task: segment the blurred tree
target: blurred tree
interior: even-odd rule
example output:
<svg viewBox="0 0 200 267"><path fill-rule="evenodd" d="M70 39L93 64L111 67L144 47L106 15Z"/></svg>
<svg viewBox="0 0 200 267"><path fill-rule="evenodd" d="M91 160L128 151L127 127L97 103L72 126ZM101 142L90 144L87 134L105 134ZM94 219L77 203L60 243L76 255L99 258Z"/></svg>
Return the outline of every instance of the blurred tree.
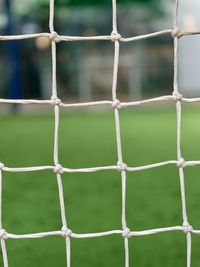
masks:
<svg viewBox="0 0 200 267"><path fill-rule="evenodd" d="M32 0L21 2L21 0L16 0L13 2L14 6L14 10L19 14L24 15L22 14L27 14L30 10L37 13L38 8L45 8L45 9L49 7L49 0ZM63 7L76 6L111 6L112 3L111 0L54 0L55 2L55 6L65 8ZM159 4L162 0L117 0L117 4L135 4L139 3L144 4L151 4L151 6L156 8L157 9L159 8Z"/></svg>
<svg viewBox="0 0 200 267"><path fill-rule="evenodd" d="M68 4L75 5L110 5L110 1L106 0L97 1L97 0L68 0ZM154 2L154 0L117 0L117 3L133 3L140 2L145 3ZM57 4L62 5L66 5L66 0L59 0L55 1Z"/></svg>
<svg viewBox="0 0 200 267"><path fill-rule="evenodd" d="M70 6L93 5L104 6L112 4L110 0L55 0L55 5L58 6L64 6L66 7L70 5ZM15 1L16 9L22 11L22 12L32 7L36 7L34 8L40 7L44 7L49 6L49 0L30 0L26 2L26 1L22 3L22 2L17 0ZM117 0L117 3L133 4L136 3L157 3L161 0Z"/></svg>

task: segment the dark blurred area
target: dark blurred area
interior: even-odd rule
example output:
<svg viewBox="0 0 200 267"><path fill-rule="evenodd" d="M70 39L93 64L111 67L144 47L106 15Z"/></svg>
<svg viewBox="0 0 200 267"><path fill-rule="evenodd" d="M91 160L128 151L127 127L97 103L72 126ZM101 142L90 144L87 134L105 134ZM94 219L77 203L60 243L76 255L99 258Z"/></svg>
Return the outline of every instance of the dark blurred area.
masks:
<svg viewBox="0 0 200 267"><path fill-rule="evenodd" d="M82 42L61 42L57 44L57 71L58 93L63 100L72 101L85 101L105 99L111 99L112 73L114 46L112 42L106 41L86 41ZM128 100L135 100L150 96L156 96L171 93L172 87L173 63L173 41L171 34L135 42L121 44L119 68L118 91L121 98ZM0 55L1 59L0 72L1 76L0 85L0 97L11 98L48 99L51 95L51 59L50 40L44 36L34 39L15 41L0 41ZM109 35L112 30L112 1L103 1L99 2L92 0L82 2L74 0L70 2L60 1L55 1L55 29L59 34L66 35L88 36L99 35ZM118 1L118 26L120 34L124 37L135 36L171 27L171 6L161 2L147 1ZM25 2L10 0L1 0L0 13L0 35L26 34L30 33L49 32L48 25L49 10L48 1L31 1Z"/></svg>

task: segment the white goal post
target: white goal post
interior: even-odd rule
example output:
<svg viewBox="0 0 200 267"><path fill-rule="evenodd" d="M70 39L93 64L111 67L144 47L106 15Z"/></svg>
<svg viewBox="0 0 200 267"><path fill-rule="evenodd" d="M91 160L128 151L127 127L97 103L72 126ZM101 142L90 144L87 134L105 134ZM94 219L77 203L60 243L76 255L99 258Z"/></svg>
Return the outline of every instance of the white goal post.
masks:
<svg viewBox="0 0 200 267"><path fill-rule="evenodd" d="M175 0L175 10L172 28L159 31L143 35L125 38L118 33L117 22L117 9L116 0L112 0L112 31L110 35L81 37L83 36L64 36L57 33L54 28L54 0L50 0L49 33L43 33L6 36L0 36L0 41L9 40L20 40L34 38L41 36L47 36L51 41L52 71L52 92L51 99L44 100L20 99L0 99L0 104L6 103L11 104L16 103L24 105L29 104L43 104L52 105L55 114L54 147L54 166L45 166L23 167L16 168L7 166L3 163L0 163L0 238L4 267L8 267L9 263L6 248L6 239L41 238L51 236L63 236L66 241L66 267L72 266L70 260L71 249L70 242L71 238L96 238L102 236L117 235L121 235L124 240L124 266L129 267L129 239L130 237L149 235L172 231L182 231L185 233L187 242L187 267L191 267L191 238L192 234L200 234L200 230L193 229L189 222L187 214L185 194L184 173L184 168L188 166L199 165L200 161L184 161L181 151L181 108L182 102L192 103L193 102L200 102L200 97L196 98L186 98L181 95L179 91L178 80L178 39L186 35L200 34L200 32L183 32L179 30L177 21L179 6L179 0ZM4 172L25 172L42 171L45 170L54 171L57 179L59 194L60 204L61 222L60 229L54 231L48 232L21 234L8 233L4 227L2 216L2 181ZM114 58L112 88L112 101L99 101L79 103L63 103L57 96L56 71L56 43L62 41L68 42L77 41L92 41L103 40L112 41L114 45ZM76 169L61 166L59 162L58 151L59 117L60 107L66 108L77 107L100 106L112 106L115 118L116 140L118 162L112 166L101 166ZM68 227L65 209L62 180L62 174L67 173L96 172L105 170L115 170L121 172L122 188L122 204L121 229L116 229L109 231L93 233L76 233ZM154 98L139 101L127 102L121 102L117 97L117 86L120 46L120 42L134 42L138 40L160 36L160 35L170 34L174 39L174 82L172 94ZM177 158L172 160L141 166L127 166L123 161L121 140L120 127L120 109L132 106L143 105L147 103L163 102L164 101L170 101L174 102L176 106L177 122ZM126 172L141 171L171 164L178 165L179 172L182 206L182 225L138 231L134 231L134 229L129 229L126 220ZM135 251L130 251L131 254Z"/></svg>

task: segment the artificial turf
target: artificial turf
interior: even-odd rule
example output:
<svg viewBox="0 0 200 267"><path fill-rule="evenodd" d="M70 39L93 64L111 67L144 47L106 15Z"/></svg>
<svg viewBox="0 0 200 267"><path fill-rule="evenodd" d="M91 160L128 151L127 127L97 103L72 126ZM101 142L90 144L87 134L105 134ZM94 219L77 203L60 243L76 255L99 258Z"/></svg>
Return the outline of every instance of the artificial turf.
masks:
<svg viewBox="0 0 200 267"><path fill-rule="evenodd" d="M8 232L18 234L57 230L61 230L61 223L56 175L51 171L39 171L27 173L17 173L3 172L3 226ZM80 174L62 174L67 218L69 226L73 231L78 233L97 232L115 229L121 229L121 179L119 171L101 171L96 173ZM141 230L160 227L173 226L182 224L180 191L178 169L174 164L168 166L137 172L127 172L127 225L132 230ZM60 162L63 166L73 168L113 165L117 163L114 116L112 109L104 112L91 110L68 111L61 110L59 134L59 156ZM124 162L130 166L138 166L172 159L176 159L176 111L174 105L169 107L145 108L136 107L120 111L122 146ZM54 113L40 115L8 115L0 117L0 161L9 167L48 165L53 165ZM141 267L173 266L178 267L186 266L186 241L185 234L181 232L170 232L161 234L143 237L134 237L129 239L130 249L130 266ZM57 267L66 266L64 237L48 237L42 239L6 240L9 261L10 267L36 266L49 267ZM71 245L72 259L72 267L119 267L124 266L124 259L123 238L119 236L109 236L93 239L72 239ZM182 115L182 149L183 157L187 160L200 160L200 125L199 120L200 108L184 105ZM185 167L185 179L188 215L190 223L195 229L200 229L200 167ZM199 266L200 262L199 250L200 242L200 236L192 236L192 266ZM0 266L4 265L0 257Z"/></svg>

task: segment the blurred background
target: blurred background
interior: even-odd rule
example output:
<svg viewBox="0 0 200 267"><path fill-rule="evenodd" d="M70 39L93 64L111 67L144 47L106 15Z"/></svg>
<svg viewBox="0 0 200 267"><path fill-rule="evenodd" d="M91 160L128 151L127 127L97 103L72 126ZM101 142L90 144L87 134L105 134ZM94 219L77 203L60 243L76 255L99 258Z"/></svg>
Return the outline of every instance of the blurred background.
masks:
<svg viewBox="0 0 200 267"><path fill-rule="evenodd" d="M60 216L59 200L55 173L48 171L26 173L15 173L3 172L3 226L8 232L19 234L58 230L62 227ZM114 44L108 41L91 41L87 42L61 42L57 44L57 72L58 94L62 101L68 103L101 100L111 100L112 75ZM97 108L61 109L60 114L59 143L59 161L63 166L71 168L116 165L117 155L113 108ZM97 232L121 228L121 180L120 173L115 171L107 171L87 174L62 174L66 209L69 228L78 233ZM0 162L10 167L53 165L54 113L51 106L41 105L26 105L16 106L0 104ZM173 92L173 38L169 35L128 43L121 43L117 94L120 100L131 101L169 94ZM176 160L176 112L174 103L157 104L121 109L120 113L123 159L128 166L138 166L172 159ZM127 174L127 222L130 230L139 230L178 225L182 225L181 204L178 170L176 166L164 167ZM51 95L51 50L48 38L16 41L0 41L0 98L50 99ZM55 5L55 29L59 34L84 36L110 34L112 30L112 7L111 0L56 0ZM134 0L117 0L119 32L124 38L161 30L172 27L174 1ZM151 236L130 238L130 266L147 267L186 266L186 245L185 234L181 232L171 232ZM49 0L0 0L0 35L6 35L48 32ZM65 251L65 243L63 237L50 237L36 240L6 240L9 266L19 267L28 266L59 267L66 266ZM72 238L72 267L109 267L124 266L123 238L119 235L99 238L77 240ZM179 76L180 92L188 97L199 96L200 74L199 48L200 42L199 36L191 36L179 39ZM200 153L199 137L200 133L199 114L199 104L182 104L182 153L185 160L200 160ZM199 180L200 166L185 168L186 193L189 222L196 229L200 229L199 220L200 216L199 199L200 184ZM187 31L199 30L200 24L200 4L198 0L181 1L179 20L180 29ZM192 236L192 266L199 266L200 260L199 250L200 240L198 236ZM0 257L0 266L4 265Z"/></svg>
<svg viewBox="0 0 200 267"><path fill-rule="evenodd" d="M111 98L110 90L112 82L113 48L112 42L102 41L94 41L92 42L62 42L57 45L57 78L60 98L69 102L97 100ZM172 90L173 62L173 41L170 34L164 36L121 45L119 69L118 93L123 99L132 100L161 95L170 94ZM8 98L27 98L48 99L51 94L51 78L50 43L48 38L40 37L36 39L6 42L1 42L0 53L2 63L0 71L2 79L0 85L0 96ZM57 0L55 4L55 28L58 33L64 35L75 35L82 36L110 34L112 30L111 23L111 1L104 1L88 0L83 2L76 0L67 1ZM173 1L135 0L120 0L118 4L118 19L119 31L124 38L156 31L172 27ZM47 1L36 0L23 2L16 0L1 0L0 11L0 35L36 33L49 31L48 26L49 6ZM194 95L198 93L199 80L198 69L200 64L195 55L198 50L199 43L196 37L191 38L187 37L180 41L180 74L182 78L181 87L187 95ZM200 22L198 11L198 0L193 0L192 3L183 2L180 9L180 25L182 29L188 31L197 30ZM190 79L194 80L191 86Z"/></svg>
<svg viewBox="0 0 200 267"><path fill-rule="evenodd" d="M62 42L57 45L57 74L59 94L62 99L69 101L85 101L111 98L110 90L112 83L113 43L105 41L95 42ZM172 39L169 35L164 37L127 44L122 44L120 55L119 92L125 99L138 99L143 95L170 94L172 73ZM35 40L17 41L2 44L1 56L4 63L1 70L4 78L1 82L0 92L3 97L41 98L45 99L50 98L51 90L51 78L50 43L48 38L39 37ZM56 1L55 28L58 33L64 35L75 35L82 36L111 34L112 29L111 22L112 18L111 1L101 1L89 0L83 5L82 1ZM119 31L125 37L137 35L162 29L171 25L171 4L164 9L161 3L149 3L153 1L137 1L133 5L132 1L119 1L118 8ZM48 1L29 1L23 4L19 1L6 1L1 5L2 9L0 20L1 34L19 34L43 32L49 32L48 25L49 8Z"/></svg>

